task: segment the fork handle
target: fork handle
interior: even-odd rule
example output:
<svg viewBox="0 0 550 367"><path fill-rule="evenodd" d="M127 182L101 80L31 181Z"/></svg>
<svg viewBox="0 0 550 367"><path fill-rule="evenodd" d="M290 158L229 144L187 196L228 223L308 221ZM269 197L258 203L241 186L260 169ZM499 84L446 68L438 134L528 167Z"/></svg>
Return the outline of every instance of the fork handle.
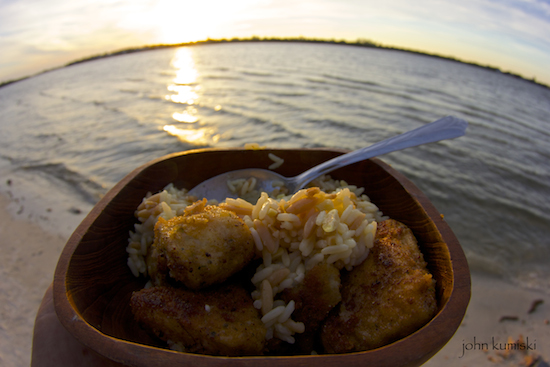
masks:
<svg viewBox="0 0 550 367"><path fill-rule="evenodd" d="M456 138L464 135L468 124L465 120L452 116L447 116L440 119L402 134L384 140L367 147L348 153L339 156L318 165L294 177L296 185L294 192L302 188L316 178L339 168L367 159L399 150L424 144L443 140Z"/></svg>

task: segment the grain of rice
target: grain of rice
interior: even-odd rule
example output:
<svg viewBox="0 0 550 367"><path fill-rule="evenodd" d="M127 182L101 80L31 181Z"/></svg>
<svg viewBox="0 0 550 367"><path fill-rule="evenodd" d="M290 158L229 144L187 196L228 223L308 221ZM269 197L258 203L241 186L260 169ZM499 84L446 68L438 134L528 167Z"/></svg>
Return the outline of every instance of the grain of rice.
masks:
<svg viewBox="0 0 550 367"><path fill-rule="evenodd" d="M305 212L309 210L316 204L317 204L318 199L314 197L305 197L290 203L286 211L289 213L297 214Z"/></svg>
<svg viewBox="0 0 550 367"><path fill-rule="evenodd" d="M276 210L271 207L269 209L268 207L267 215L266 219L272 218L271 219L277 215L277 210Z"/></svg>
<svg viewBox="0 0 550 367"><path fill-rule="evenodd" d="M237 199L230 198L228 198L225 200L226 204L232 205L236 207L240 207L245 208L251 211L253 211L252 210L254 206L250 203L246 201L241 198L235 198Z"/></svg>
<svg viewBox="0 0 550 367"><path fill-rule="evenodd" d="M263 192L262 193L256 204L256 205L253 206L253 211L252 209L251 217L255 219L263 219L265 216L267 212L267 207L261 218L260 216L260 212L264 205L267 201L268 197L267 193Z"/></svg>
<svg viewBox="0 0 550 367"><path fill-rule="evenodd" d="M277 220L284 222L290 222L295 226L300 226L301 224L300 218L295 214L289 213L281 213L277 215Z"/></svg>
<svg viewBox="0 0 550 367"><path fill-rule="evenodd" d="M305 274L305 265L302 263L298 264L298 265L296 269L296 274L300 275Z"/></svg>
<svg viewBox="0 0 550 367"><path fill-rule="evenodd" d="M320 253L317 253L312 257L306 260L305 265L305 269L309 270L313 268L315 266L321 263L324 259L324 254Z"/></svg>
<svg viewBox="0 0 550 367"><path fill-rule="evenodd" d="M303 256L306 257L310 255L314 248L315 243L314 242L312 238L311 237L303 240L302 240L299 246L300 251L301 251Z"/></svg>
<svg viewBox="0 0 550 367"><path fill-rule="evenodd" d="M372 248L374 240L374 234L372 233L368 233L366 236L365 241L367 245L368 248Z"/></svg>
<svg viewBox="0 0 550 367"><path fill-rule="evenodd" d="M272 170L273 170L280 167L284 162L284 159L281 158L272 153L269 153L268 156L274 163L271 164L268 168Z"/></svg>
<svg viewBox="0 0 550 367"><path fill-rule="evenodd" d="M315 223L317 226L321 226L326 215L327 214L326 211L320 211L316 218Z"/></svg>
<svg viewBox="0 0 550 367"><path fill-rule="evenodd" d="M294 344L295 342L295 338L291 336L283 335L277 335L279 339L280 339L290 344Z"/></svg>
<svg viewBox="0 0 550 367"><path fill-rule="evenodd" d="M288 267L291 272L294 273L295 273L299 265L302 261L302 260L301 256L296 256L291 262ZM297 254L297 252L293 252L293 254Z"/></svg>
<svg viewBox="0 0 550 367"><path fill-rule="evenodd" d="M262 204L261 203L261 208L258 213L257 219L262 220L265 218L270 208L270 203L271 202L267 201Z"/></svg>
<svg viewBox="0 0 550 367"><path fill-rule="evenodd" d="M344 244L346 245L351 249L355 248L357 246L357 242L352 238L348 238L344 240Z"/></svg>
<svg viewBox="0 0 550 367"><path fill-rule="evenodd" d="M243 217L243 221L244 221L248 228L253 228L253 221L251 217L246 215Z"/></svg>
<svg viewBox="0 0 550 367"><path fill-rule="evenodd" d="M368 225L368 223L367 221L363 221L361 224L355 231L357 234L361 234L366 229Z"/></svg>
<svg viewBox="0 0 550 367"><path fill-rule="evenodd" d="M261 320L264 324L268 324L269 322L274 321L285 311L285 306L280 305L272 309L264 315L261 319Z"/></svg>
<svg viewBox="0 0 550 367"><path fill-rule="evenodd" d="M273 261L273 256L270 252L265 249L262 252L263 265L266 267L270 267L272 265Z"/></svg>
<svg viewBox="0 0 550 367"><path fill-rule="evenodd" d="M237 190L236 186L237 182L235 181L228 180L226 183L230 192L235 193L237 192Z"/></svg>
<svg viewBox="0 0 550 367"><path fill-rule="evenodd" d="M280 225L282 229L291 230L294 228L292 223L287 221L282 221Z"/></svg>
<svg viewBox="0 0 550 367"><path fill-rule="evenodd" d="M348 224L349 228L353 230L355 230L361 225L364 220L368 220L370 219L365 217L367 217L365 213L363 213L358 210L356 211L357 215L356 214L355 218L351 224L349 222Z"/></svg>
<svg viewBox="0 0 550 367"><path fill-rule="evenodd" d="M349 249L348 250L330 255L326 260L327 263L330 264L334 263L339 260L340 260L350 256L352 251L353 250Z"/></svg>
<svg viewBox="0 0 550 367"><path fill-rule="evenodd" d="M344 222L343 224L339 218L338 223L336 229L337 233L341 235L348 231L348 227Z"/></svg>
<svg viewBox="0 0 550 367"><path fill-rule="evenodd" d="M251 280L253 284L258 284L267 278L275 269L273 266L263 267L263 265L261 265L257 270L253 277L252 276Z"/></svg>
<svg viewBox="0 0 550 367"><path fill-rule="evenodd" d="M261 310L263 315L266 315L272 310L273 306L273 291L270 282L266 279L262 281L261 286Z"/></svg>
<svg viewBox="0 0 550 367"><path fill-rule="evenodd" d="M251 228L249 227L250 230L255 244L258 251L261 252L263 249L263 244L259 235L257 231L253 228Z"/></svg>
<svg viewBox="0 0 550 367"><path fill-rule="evenodd" d="M278 288L279 292L285 289L290 288L293 286L295 280L290 278L287 278L278 285Z"/></svg>
<svg viewBox="0 0 550 367"><path fill-rule="evenodd" d="M322 221L321 226L322 227L324 231L328 233L333 232L338 228L339 220L338 210L336 209L331 209L325 216Z"/></svg>
<svg viewBox="0 0 550 367"><path fill-rule="evenodd" d="M135 247L130 244L131 245L126 248L126 252L130 254L137 254L138 252L138 251Z"/></svg>
<svg viewBox="0 0 550 367"><path fill-rule="evenodd" d="M283 323L289 319L291 314L294 312L295 308L295 302L294 300L290 300L286 306L283 313L277 318L278 323Z"/></svg>
<svg viewBox="0 0 550 367"><path fill-rule="evenodd" d="M276 270L271 274L267 277L267 279L272 286L276 286L280 284L290 273L290 270L287 268L281 268Z"/></svg>
<svg viewBox="0 0 550 367"><path fill-rule="evenodd" d="M173 216L173 212L171 208L165 201L161 202L162 211L168 215L169 216Z"/></svg>
<svg viewBox="0 0 550 367"><path fill-rule="evenodd" d="M356 236L356 231L348 229L343 233L340 235L342 235L342 239L345 241L349 239L352 239L352 237ZM347 226L346 227L347 229Z"/></svg>
<svg viewBox="0 0 550 367"><path fill-rule="evenodd" d="M347 224L347 219L349 216L354 210L354 206L348 204L343 212L340 217L340 221Z"/></svg>
<svg viewBox="0 0 550 367"><path fill-rule="evenodd" d="M283 324L285 327L294 333L303 333L305 330L305 325L301 322L297 322L289 318Z"/></svg>
<svg viewBox="0 0 550 367"><path fill-rule="evenodd" d="M340 253L345 251L349 250L349 246L348 246L345 244L339 244L341 245L336 245L327 247L321 250L321 253L324 255L328 255Z"/></svg>
<svg viewBox="0 0 550 367"><path fill-rule="evenodd" d="M251 183L248 179L247 181L245 181L241 187L240 192L240 196L245 196L249 191L249 187Z"/></svg>
<svg viewBox="0 0 550 367"><path fill-rule="evenodd" d="M303 234L301 235L306 238L310 236L316 224L316 221L318 217L318 215L319 214L315 213L311 215L310 215L308 219L307 219L303 229Z"/></svg>
<svg viewBox="0 0 550 367"><path fill-rule="evenodd" d="M255 219L254 222L254 227L258 233L261 239L263 244L267 249L268 251L272 253L276 251L278 247L278 245L272 236L269 232L268 228L266 227L264 223L259 220Z"/></svg>
<svg viewBox="0 0 550 367"><path fill-rule="evenodd" d="M284 266L288 268L290 265L290 261L291 261L290 257L288 253L288 251L284 250L283 251L281 256L281 260Z"/></svg>
<svg viewBox="0 0 550 367"><path fill-rule="evenodd" d="M303 274L298 274L294 279L294 283L296 284L300 284L304 280L305 274L301 273Z"/></svg>

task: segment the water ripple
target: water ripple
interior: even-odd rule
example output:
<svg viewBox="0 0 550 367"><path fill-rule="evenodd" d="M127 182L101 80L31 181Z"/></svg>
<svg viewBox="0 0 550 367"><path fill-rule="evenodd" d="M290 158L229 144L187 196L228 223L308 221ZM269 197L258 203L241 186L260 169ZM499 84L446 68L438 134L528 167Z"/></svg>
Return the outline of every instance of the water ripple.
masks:
<svg viewBox="0 0 550 367"><path fill-rule="evenodd" d="M139 165L163 155L200 146L232 147L254 142L271 147L333 147L355 149L419 126L449 114L465 118L471 123L465 137L389 154L381 158L407 176L424 191L452 226L474 267L489 267L502 275L523 279L527 263L550 262L550 217L548 212L550 185L550 133L547 126L550 113L550 90L509 76L455 62L390 51L332 45L280 43L197 46L186 49L165 49L97 60L53 71L0 88L0 157L15 170L46 177L63 188L69 187L85 201L91 201ZM177 88L192 89L193 98L167 99ZM173 63L183 56L189 62ZM179 122L173 116L188 116Z"/></svg>

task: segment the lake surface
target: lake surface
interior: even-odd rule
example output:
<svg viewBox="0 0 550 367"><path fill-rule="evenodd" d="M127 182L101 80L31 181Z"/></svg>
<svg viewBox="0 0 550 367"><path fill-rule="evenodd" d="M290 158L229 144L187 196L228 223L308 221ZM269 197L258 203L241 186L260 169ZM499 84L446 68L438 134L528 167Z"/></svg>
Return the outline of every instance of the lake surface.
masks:
<svg viewBox="0 0 550 367"><path fill-rule="evenodd" d="M111 187L133 169L148 161L173 152L203 147L241 147L250 142L271 147L330 147L356 149L427 123L446 115L453 115L466 119L470 124L465 137L388 154L380 158L403 173L425 192L448 222L463 246L472 269L497 275L522 285L550 290L550 143L550 89L494 71L446 60L398 51L329 44L288 43L228 43L152 50L95 60L48 72L0 88L0 191L16 190L36 199L24 209L27 216L71 233L75 226L67 218L86 211Z"/></svg>

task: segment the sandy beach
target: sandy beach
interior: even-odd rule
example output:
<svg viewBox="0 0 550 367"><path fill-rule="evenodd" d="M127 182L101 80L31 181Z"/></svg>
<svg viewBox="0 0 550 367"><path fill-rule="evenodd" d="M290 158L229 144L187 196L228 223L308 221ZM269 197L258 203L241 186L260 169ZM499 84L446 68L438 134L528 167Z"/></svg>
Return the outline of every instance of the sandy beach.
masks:
<svg viewBox="0 0 550 367"><path fill-rule="evenodd" d="M536 366L535 360L539 360L538 366L542 366L550 360L550 295L538 291L520 288L498 279L479 274L472 274L472 296L468 310L461 326L448 344L424 366ZM0 365L6 367L30 365L33 326L38 307L45 291L52 280L58 257L68 237L66 233L25 218L17 213L20 207L16 199L3 193L0 197L0 231L4 253L1 258L0 273L4 281L0 289ZM85 213L73 213L76 223L83 218ZM42 219L42 223L49 223L47 210Z"/></svg>
<svg viewBox="0 0 550 367"><path fill-rule="evenodd" d="M32 331L37 310L45 291L52 281L56 264L67 238L58 234L48 232L38 224L30 221L16 218L20 207L6 195L0 195L0 231L3 254L0 258L0 276L3 282L0 291L0 365L7 367L29 366L32 343Z"/></svg>
<svg viewBox="0 0 550 367"><path fill-rule="evenodd" d="M442 350L423 366L429 367L444 366L536 366L536 360L548 362L550 357L550 296L541 292L520 288L496 278L474 273L472 277L472 295L468 309L461 325L453 337ZM541 367L543 363L539 362Z"/></svg>

